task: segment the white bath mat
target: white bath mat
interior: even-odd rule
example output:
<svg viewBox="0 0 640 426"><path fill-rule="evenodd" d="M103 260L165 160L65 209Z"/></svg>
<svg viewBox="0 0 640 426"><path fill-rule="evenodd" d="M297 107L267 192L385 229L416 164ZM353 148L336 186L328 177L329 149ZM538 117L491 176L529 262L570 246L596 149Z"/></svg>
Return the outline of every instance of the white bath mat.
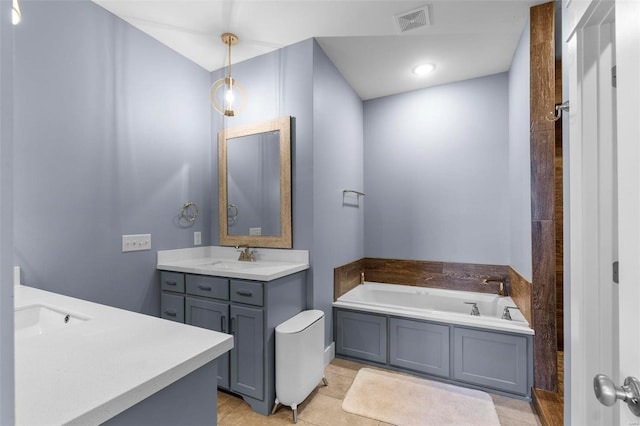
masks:
<svg viewBox="0 0 640 426"><path fill-rule="evenodd" d="M484 392L385 371L364 368L359 370L342 404L343 411L392 424L405 426L414 425L418 426L437 425L499 426L500 422L490 395Z"/></svg>

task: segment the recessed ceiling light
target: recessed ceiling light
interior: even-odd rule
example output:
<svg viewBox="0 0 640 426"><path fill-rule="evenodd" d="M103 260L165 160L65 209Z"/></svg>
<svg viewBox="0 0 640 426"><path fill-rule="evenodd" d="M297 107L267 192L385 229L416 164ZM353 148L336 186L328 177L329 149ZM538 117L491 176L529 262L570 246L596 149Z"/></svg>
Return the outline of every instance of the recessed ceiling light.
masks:
<svg viewBox="0 0 640 426"><path fill-rule="evenodd" d="M430 73L434 71L435 69L436 68L434 64L429 63L427 64L423 64L419 65L414 68L413 69L413 73L417 75L425 75Z"/></svg>

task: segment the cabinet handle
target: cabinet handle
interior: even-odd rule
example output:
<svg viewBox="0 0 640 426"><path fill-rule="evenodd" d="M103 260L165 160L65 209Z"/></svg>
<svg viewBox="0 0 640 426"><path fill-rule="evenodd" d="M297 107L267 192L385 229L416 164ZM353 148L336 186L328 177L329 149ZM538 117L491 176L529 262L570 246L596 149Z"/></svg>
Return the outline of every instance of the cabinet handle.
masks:
<svg viewBox="0 0 640 426"><path fill-rule="evenodd" d="M231 334L235 334L235 318L233 317L231 317L231 326L230 328Z"/></svg>
<svg viewBox="0 0 640 426"><path fill-rule="evenodd" d="M177 314L176 311L173 311L167 310L163 312L168 316L175 317L176 317Z"/></svg>
<svg viewBox="0 0 640 426"><path fill-rule="evenodd" d="M243 291L239 290L235 293L241 296L245 296L250 297L252 296L252 292L248 291Z"/></svg>
<svg viewBox="0 0 640 426"><path fill-rule="evenodd" d="M165 284L169 286L177 286L177 281L165 281Z"/></svg>
<svg viewBox="0 0 640 426"><path fill-rule="evenodd" d="M223 316L221 316L221 330L222 332L226 332L226 318L223 314Z"/></svg>
<svg viewBox="0 0 640 426"><path fill-rule="evenodd" d="M198 284L198 288L201 290L206 291L210 291L212 290L211 286L199 285Z"/></svg>

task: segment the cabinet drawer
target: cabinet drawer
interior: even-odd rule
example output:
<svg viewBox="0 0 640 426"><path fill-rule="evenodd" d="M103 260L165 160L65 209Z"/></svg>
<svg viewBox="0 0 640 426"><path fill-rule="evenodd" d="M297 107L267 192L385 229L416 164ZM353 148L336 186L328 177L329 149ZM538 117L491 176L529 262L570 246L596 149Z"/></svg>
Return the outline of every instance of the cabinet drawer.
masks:
<svg viewBox="0 0 640 426"><path fill-rule="evenodd" d="M185 300L184 296L169 293L165 292L161 292L161 318L183 323L185 318L184 300Z"/></svg>
<svg viewBox="0 0 640 426"><path fill-rule="evenodd" d="M161 289L165 291L170 291L180 293L184 293L185 289L184 275L183 273L175 272L161 271Z"/></svg>
<svg viewBox="0 0 640 426"><path fill-rule="evenodd" d="M186 277L186 290L188 294L210 297L218 299L227 300L229 299L229 288L228 279L224 278L198 275L192 275L188 274Z"/></svg>
<svg viewBox="0 0 640 426"><path fill-rule="evenodd" d="M259 306L263 306L263 284L258 282L231 280L231 301L248 304Z"/></svg>

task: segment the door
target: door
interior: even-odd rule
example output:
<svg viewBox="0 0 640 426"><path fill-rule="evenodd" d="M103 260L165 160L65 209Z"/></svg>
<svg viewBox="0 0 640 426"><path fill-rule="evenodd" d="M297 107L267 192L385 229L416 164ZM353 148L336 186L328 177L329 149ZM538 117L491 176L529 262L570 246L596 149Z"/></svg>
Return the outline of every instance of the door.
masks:
<svg viewBox="0 0 640 426"><path fill-rule="evenodd" d="M618 151L619 249L620 271L619 302L619 368L618 385L628 376L640 377L640 286L640 3L636 1L616 1L616 42L617 74L617 129ZM618 404L620 412L620 425L640 424L640 417L635 416L622 404Z"/></svg>
<svg viewBox="0 0 640 426"><path fill-rule="evenodd" d="M185 306L185 323L199 327L225 333L228 333L229 308L228 304L216 302L208 300L186 297ZM217 382L218 386L227 389L229 388L229 354L228 352L217 358Z"/></svg>
<svg viewBox="0 0 640 426"><path fill-rule="evenodd" d="M230 353L230 376L231 380L230 387L232 391L260 400L264 399L264 345L263 310L241 306L230 305L231 319L231 331L234 337L234 347Z"/></svg>
<svg viewBox="0 0 640 426"><path fill-rule="evenodd" d="M640 304L640 122L640 65L640 4L634 1L618 0L612 2L569 0L563 2L563 56L568 75L570 108L568 145L569 243L568 310L570 330L567 336L565 360L565 423L570 424L599 425L626 425L640 422L628 409L626 404L620 403L610 408L596 402L592 382L596 374L607 374L619 387L627 376L640 376L640 314L637 308ZM618 284L614 283L612 263L618 259L620 267Z"/></svg>
<svg viewBox="0 0 640 426"><path fill-rule="evenodd" d="M387 316L335 309L336 352L337 354L375 362L383 364L387 364Z"/></svg>
<svg viewBox="0 0 640 426"><path fill-rule="evenodd" d="M389 361L390 365L448 378L450 374L450 327L446 325L396 318L389 318Z"/></svg>

